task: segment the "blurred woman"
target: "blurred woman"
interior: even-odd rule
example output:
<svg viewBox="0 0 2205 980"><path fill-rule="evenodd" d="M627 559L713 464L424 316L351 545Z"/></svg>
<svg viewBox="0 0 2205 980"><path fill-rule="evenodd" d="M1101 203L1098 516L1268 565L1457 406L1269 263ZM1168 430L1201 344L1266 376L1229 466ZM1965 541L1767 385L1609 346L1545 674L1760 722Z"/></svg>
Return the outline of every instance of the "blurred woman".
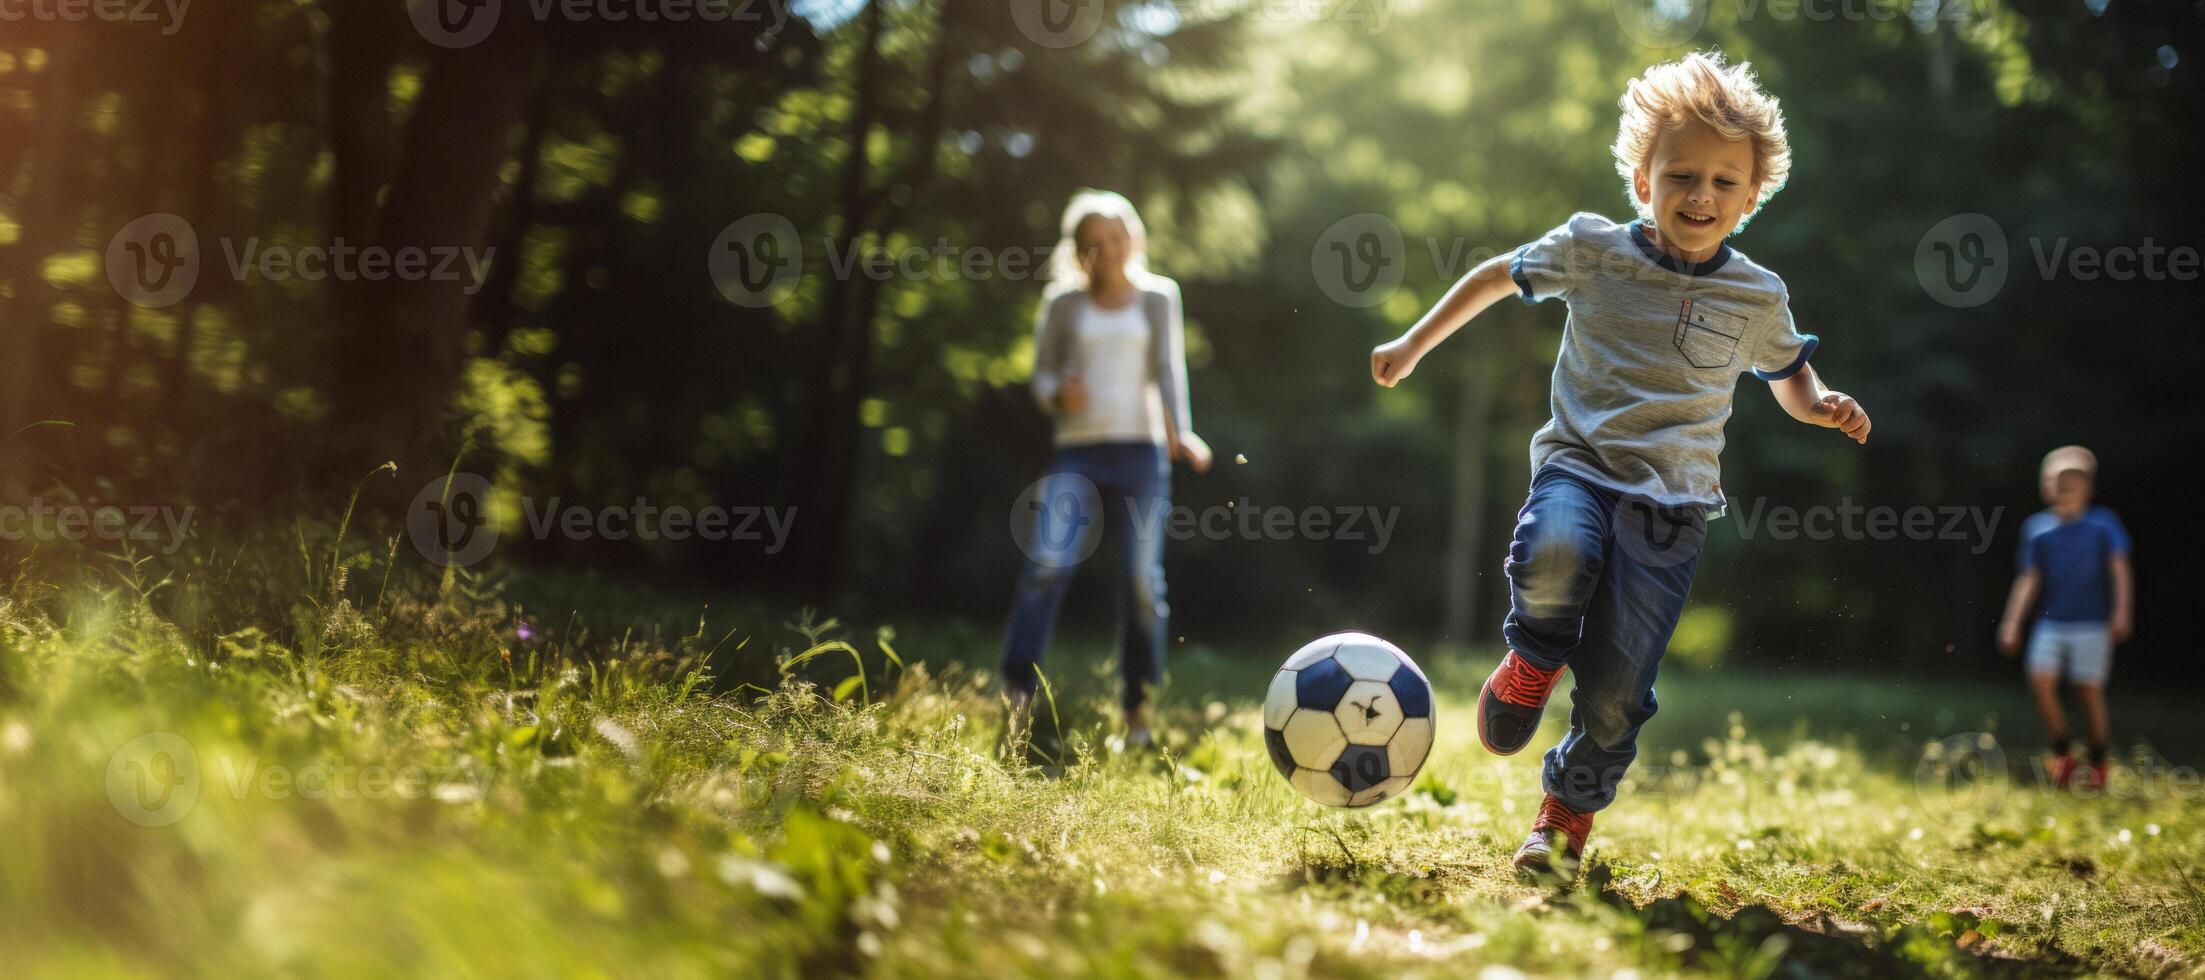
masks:
<svg viewBox="0 0 2205 980"><path fill-rule="evenodd" d="M1211 449L1191 428L1180 292L1176 282L1147 271L1144 226L1129 201L1114 192L1087 190L1075 195L1063 213L1049 288L1040 304L1032 392L1041 409L1054 420L1056 453L1049 471L1035 487L1031 541L1021 541L1029 560L1017 584L1001 667L1015 726L1022 725L1036 687L1036 671L1076 566L1095 549L1099 532L1111 535L1123 560L1119 633L1127 744L1143 748L1153 743L1147 703L1162 678L1168 613L1162 558L1172 460L1185 460L1199 474L1211 465Z"/></svg>

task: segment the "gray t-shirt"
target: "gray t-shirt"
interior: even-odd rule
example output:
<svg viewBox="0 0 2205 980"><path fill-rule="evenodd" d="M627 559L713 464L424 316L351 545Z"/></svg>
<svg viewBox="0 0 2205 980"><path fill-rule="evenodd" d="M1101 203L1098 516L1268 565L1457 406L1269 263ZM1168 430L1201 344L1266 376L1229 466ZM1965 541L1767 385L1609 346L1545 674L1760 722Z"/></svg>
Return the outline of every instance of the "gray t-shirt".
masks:
<svg viewBox="0 0 2205 980"><path fill-rule="evenodd" d="M1561 297L1569 310L1551 385L1552 420L1532 438L1532 469L1550 462L1601 485L1665 506L1723 506L1718 458L1738 376L1748 370L1764 381L1782 380L1804 367L1819 341L1795 330L1783 280L1724 245L1711 260L1694 265L1661 253L1636 225L1621 225L1591 213L1578 213L1545 236L1518 249L1510 271L1526 303Z"/></svg>

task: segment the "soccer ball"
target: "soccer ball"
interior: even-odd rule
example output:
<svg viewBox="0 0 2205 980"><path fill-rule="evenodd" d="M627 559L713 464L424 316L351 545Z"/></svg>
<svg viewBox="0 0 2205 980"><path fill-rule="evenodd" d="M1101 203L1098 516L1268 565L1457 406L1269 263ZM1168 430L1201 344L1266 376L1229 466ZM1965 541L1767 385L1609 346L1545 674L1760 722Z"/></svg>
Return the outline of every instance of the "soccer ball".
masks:
<svg viewBox="0 0 2205 980"><path fill-rule="evenodd" d="M1294 787L1316 802L1335 807L1366 807L1391 798L1408 787L1428 755L1433 736L1433 700L1428 678L1404 652L1385 640L1360 632L1341 632L1317 639L1293 654L1273 677L1264 703L1264 739L1271 760Z"/></svg>

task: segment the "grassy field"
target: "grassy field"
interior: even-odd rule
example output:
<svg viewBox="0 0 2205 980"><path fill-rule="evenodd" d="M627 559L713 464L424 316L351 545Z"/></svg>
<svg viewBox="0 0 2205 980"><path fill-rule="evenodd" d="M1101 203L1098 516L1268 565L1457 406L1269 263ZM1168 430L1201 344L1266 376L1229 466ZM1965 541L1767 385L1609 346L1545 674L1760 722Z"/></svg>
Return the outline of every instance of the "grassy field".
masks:
<svg viewBox="0 0 2205 980"><path fill-rule="evenodd" d="M1852 679L1680 672L1665 676L1638 772L1599 824L1585 877L1560 890L1519 880L1505 864L1539 799L1534 752L1502 761L1479 751L1467 719L1491 652L1425 656L1440 689L1438 746L1413 792L1369 811L1330 811L1300 799L1270 767L1257 734L1266 661L1194 650L1175 661L1161 753L1114 752L1107 666L1099 650L1070 643L1053 655L1059 736L1032 752L1002 745L1000 711L977 667L993 654L993 630L733 626L754 613L677 609L694 630L642 627L651 600L596 587L597 606L542 615L479 580L381 583L376 560L302 540L296 550L164 570L121 562L90 575L19 577L0 605L0 937L13 975L320 974L1366 976L1620 973L1753 975L2198 974L2205 951L2204 841L2196 777L2158 771L2140 749L2105 792L2088 798L2034 786L2026 706L2013 690L1967 691ZM1925 745L1976 730L2004 740L2003 778L1955 785L1921 764ZM2178 703L2121 702L2136 730L2194 734L2199 726Z"/></svg>

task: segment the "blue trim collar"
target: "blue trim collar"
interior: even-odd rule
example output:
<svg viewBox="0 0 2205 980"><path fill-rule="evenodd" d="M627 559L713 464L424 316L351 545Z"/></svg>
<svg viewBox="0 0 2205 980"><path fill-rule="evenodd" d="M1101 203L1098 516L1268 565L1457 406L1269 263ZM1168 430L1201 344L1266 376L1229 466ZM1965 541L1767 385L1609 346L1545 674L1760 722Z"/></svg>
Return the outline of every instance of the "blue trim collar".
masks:
<svg viewBox="0 0 2205 980"><path fill-rule="evenodd" d="M1720 245L1716 254L1704 262L1694 263L1674 258L1653 244L1643 231L1642 222L1634 221L1629 228L1631 238L1644 256L1664 269L1689 276L1702 277L1713 274L1727 263L1734 253L1727 243Z"/></svg>

